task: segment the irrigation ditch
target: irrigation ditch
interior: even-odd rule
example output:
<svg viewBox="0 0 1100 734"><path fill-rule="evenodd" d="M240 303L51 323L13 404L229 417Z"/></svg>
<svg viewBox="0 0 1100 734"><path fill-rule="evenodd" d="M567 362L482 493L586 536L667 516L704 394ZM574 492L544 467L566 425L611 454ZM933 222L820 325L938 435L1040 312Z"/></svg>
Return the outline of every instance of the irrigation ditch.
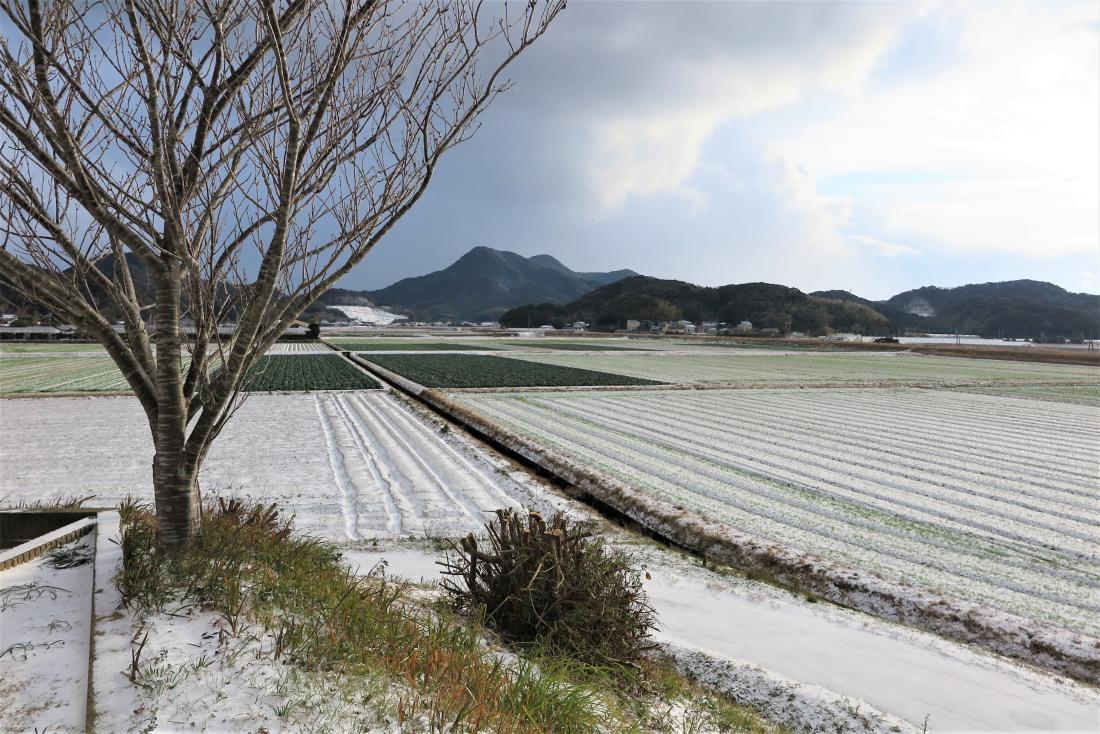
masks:
<svg viewBox="0 0 1100 734"><path fill-rule="evenodd" d="M627 484L600 473L507 428L470 409L438 389L427 388L349 351L340 351L344 357L394 389L409 396L445 418L456 423L496 449L560 483L610 520L623 525L624 518L651 536L695 554L704 560L733 568L749 576L798 592L986 649L1027 664L1049 670L1087 684L1100 685L1100 640L981 605L888 580L872 573L846 567L819 556L801 552L709 520L681 506L657 499Z"/></svg>

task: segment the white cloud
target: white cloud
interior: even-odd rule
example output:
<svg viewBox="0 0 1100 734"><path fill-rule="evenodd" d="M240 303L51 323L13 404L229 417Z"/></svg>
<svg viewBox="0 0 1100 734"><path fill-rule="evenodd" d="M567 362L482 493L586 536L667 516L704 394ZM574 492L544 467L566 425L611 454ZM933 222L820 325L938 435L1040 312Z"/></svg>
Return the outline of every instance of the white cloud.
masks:
<svg viewBox="0 0 1100 734"><path fill-rule="evenodd" d="M852 234L846 238L849 242L858 247L888 257L894 257L902 255L912 255L919 254L918 250L900 243L884 241L868 235Z"/></svg>
<svg viewBox="0 0 1100 734"><path fill-rule="evenodd" d="M1015 253L1034 257L1095 252L1100 246L1100 61L1096 3L974 4L938 6L928 12L945 16L945 22L961 29L959 38L964 61L939 74L883 88L868 89L853 97L834 117L804 125L777 145L820 177L903 175L864 191L856 205L861 213L883 224L885 237L925 241L945 249Z"/></svg>
<svg viewBox="0 0 1100 734"><path fill-rule="evenodd" d="M558 58L565 51L585 59L585 65L555 65L556 78L534 80L550 98L562 98L554 86L572 83L579 88L563 95L574 104L567 109L566 123L582 138L574 150L594 204L605 210L620 206L630 198L670 194L687 200L690 209L698 209L701 195L685 183L701 163L701 150L720 124L795 104L807 95L826 93L846 94L861 85L879 55L890 45L909 10L901 6L827 5L789 6L743 3L638 4L581 4L570 7L565 23L548 42L566 46L543 49ZM601 35L586 33L595 25L616 29ZM623 7L645 12L620 13Z"/></svg>

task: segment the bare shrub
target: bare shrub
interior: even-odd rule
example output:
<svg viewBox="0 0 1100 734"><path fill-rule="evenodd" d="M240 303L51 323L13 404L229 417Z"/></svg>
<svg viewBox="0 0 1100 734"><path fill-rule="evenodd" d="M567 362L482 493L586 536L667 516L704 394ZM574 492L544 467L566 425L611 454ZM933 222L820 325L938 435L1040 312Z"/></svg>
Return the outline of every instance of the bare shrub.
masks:
<svg viewBox="0 0 1100 734"><path fill-rule="evenodd" d="M484 616L486 623L512 643L537 645L549 653L570 657L589 664L630 664L653 646L649 635L655 627L655 612L647 602L639 575L624 552L610 547L584 527L571 527L564 515L557 515L548 525L538 513L530 512L524 517L510 509L496 510L496 519L487 524L487 546L480 547L473 533L462 539L442 564L448 578L441 584L458 611Z"/></svg>

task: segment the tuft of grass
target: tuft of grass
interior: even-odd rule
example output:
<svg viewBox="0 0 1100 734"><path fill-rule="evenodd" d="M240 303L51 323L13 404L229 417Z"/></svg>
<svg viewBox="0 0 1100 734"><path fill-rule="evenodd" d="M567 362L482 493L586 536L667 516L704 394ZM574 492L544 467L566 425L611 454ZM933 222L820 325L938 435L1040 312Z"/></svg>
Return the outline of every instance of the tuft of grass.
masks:
<svg viewBox="0 0 1100 734"><path fill-rule="evenodd" d="M44 562L54 569L64 569L82 566L92 562L95 553L92 548L80 541L57 547L48 553Z"/></svg>
<svg viewBox="0 0 1100 734"><path fill-rule="evenodd" d="M0 498L0 508L7 510L56 510L61 511L80 510L88 502L94 499L96 495L90 495L79 497L68 494L59 493L52 498L27 501L20 500L10 504L5 502L4 498Z"/></svg>

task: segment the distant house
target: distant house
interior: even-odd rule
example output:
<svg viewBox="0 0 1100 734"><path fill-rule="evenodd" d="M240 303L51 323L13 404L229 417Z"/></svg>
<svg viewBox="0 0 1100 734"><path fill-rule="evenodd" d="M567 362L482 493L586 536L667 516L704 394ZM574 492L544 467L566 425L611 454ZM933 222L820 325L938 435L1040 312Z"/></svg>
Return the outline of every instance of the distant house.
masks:
<svg viewBox="0 0 1100 734"><path fill-rule="evenodd" d="M662 324L662 330L668 333L696 333L696 325L692 322L685 320L679 320L675 321L666 322Z"/></svg>
<svg viewBox="0 0 1100 734"><path fill-rule="evenodd" d="M6 326L0 327L0 340L24 339L29 340L42 340L58 338L70 332L51 326L46 326L36 325L19 327L11 326Z"/></svg>

